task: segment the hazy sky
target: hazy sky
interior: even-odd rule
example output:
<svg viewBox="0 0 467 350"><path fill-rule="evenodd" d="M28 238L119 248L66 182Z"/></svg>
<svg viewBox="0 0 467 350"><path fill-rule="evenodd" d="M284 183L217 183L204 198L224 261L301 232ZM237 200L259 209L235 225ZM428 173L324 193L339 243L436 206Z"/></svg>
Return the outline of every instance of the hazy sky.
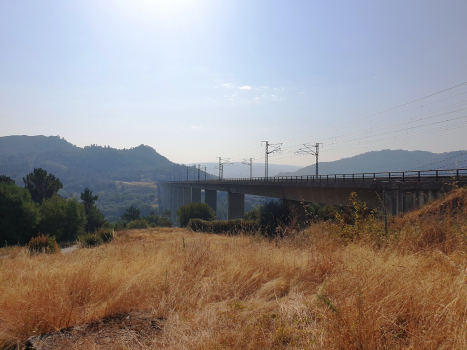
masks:
<svg viewBox="0 0 467 350"><path fill-rule="evenodd" d="M215 161L218 156L236 159L254 157L260 163L263 150L261 141L284 142L282 156L272 156L271 162L301 165L311 164L310 156L293 156L298 144L324 142L319 161L327 161L379 149L419 149L440 152L467 148L467 118L463 103L467 98L467 84L396 110L399 114L379 114L356 123L352 122L460 84L467 82L467 0L309 1L176 1L127 0L31 1L0 0L0 135L59 135L77 146L96 144L125 149L147 143L172 161L183 163ZM421 122L426 113L433 113L430 126ZM413 118L420 114L420 125L415 129ZM381 129L377 135L373 130L378 124Z"/></svg>

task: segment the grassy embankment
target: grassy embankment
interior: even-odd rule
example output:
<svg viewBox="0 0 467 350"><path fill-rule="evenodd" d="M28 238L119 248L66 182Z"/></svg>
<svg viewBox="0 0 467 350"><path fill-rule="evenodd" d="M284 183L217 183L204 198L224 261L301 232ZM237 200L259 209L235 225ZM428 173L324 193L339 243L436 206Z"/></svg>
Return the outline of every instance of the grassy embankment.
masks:
<svg viewBox="0 0 467 350"><path fill-rule="evenodd" d="M336 224L318 223L302 233L280 240L268 240L256 237L195 234L183 229L152 229L120 232L114 242L92 249L82 249L66 255L29 255L24 248L0 249L0 346L24 342L29 336L136 310L148 310L153 316L165 320L162 329L153 339L138 340L137 348L201 349L258 349L262 348L355 349L399 348L408 349L467 349L467 281L466 276L467 190L461 189L453 192L440 201L428 205L421 210L390 221L389 240L385 240L382 222L365 221L350 229ZM112 348L128 348L116 338ZM88 348L100 348L95 343Z"/></svg>

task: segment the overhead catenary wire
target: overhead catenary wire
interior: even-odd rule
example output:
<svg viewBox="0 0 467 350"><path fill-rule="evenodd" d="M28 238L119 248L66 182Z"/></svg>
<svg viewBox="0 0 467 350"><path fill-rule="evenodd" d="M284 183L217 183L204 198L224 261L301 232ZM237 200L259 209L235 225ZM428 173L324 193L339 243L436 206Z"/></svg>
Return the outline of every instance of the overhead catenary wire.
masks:
<svg viewBox="0 0 467 350"><path fill-rule="evenodd" d="M408 170L406 171L410 171L419 170L428 166L435 165L446 161L447 160L459 157L460 156L467 154L467 152L462 152L464 153L457 154L443 159L438 161L434 162L418 167Z"/></svg>
<svg viewBox="0 0 467 350"><path fill-rule="evenodd" d="M465 91L432 101L427 100L430 98L466 85L467 81L460 84L388 109L329 128L305 135L278 142L283 144L281 154L271 154L271 160L278 161L299 156L295 153L303 143L308 143L318 141L324 143L325 147L321 152L331 152L342 148L353 149L375 143L389 142L391 140L397 140L407 137L414 137L435 132L450 130L454 128L463 128L467 126L467 115L455 115L450 118L448 116L461 113L466 109L467 100L455 101L438 107L436 104L467 94ZM261 158L265 151L259 146L238 153L230 157L232 163L240 163L246 158ZM395 119L386 122L387 118L408 112L413 112ZM401 108L422 101L424 104L401 110ZM360 125L365 125L358 130L350 130ZM435 106L427 110L427 106ZM415 111L420 108L420 113Z"/></svg>

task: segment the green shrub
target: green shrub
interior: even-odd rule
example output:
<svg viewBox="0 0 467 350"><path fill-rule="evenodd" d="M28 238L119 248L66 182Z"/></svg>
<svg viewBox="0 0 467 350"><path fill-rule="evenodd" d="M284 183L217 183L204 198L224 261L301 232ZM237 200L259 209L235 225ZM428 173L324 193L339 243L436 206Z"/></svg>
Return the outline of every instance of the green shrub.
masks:
<svg viewBox="0 0 467 350"><path fill-rule="evenodd" d="M213 220L215 217L214 213L208 204L204 203L194 202L187 205L180 206L177 212L177 218L179 222L181 227L186 227L191 219Z"/></svg>
<svg viewBox="0 0 467 350"><path fill-rule="evenodd" d="M259 222L261 229L263 235L269 237L281 236L280 227L288 226L290 222L291 217L290 206L275 201L271 201L262 205L260 209L260 218Z"/></svg>
<svg viewBox="0 0 467 350"><path fill-rule="evenodd" d="M125 222L121 221L116 221L118 222L115 222L113 227L115 231L118 231L125 230L127 225Z"/></svg>
<svg viewBox="0 0 467 350"><path fill-rule="evenodd" d="M148 216L144 218L148 223L150 227L172 227L172 223L167 217L163 217L156 215L152 210Z"/></svg>
<svg viewBox="0 0 467 350"><path fill-rule="evenodd" d="M28 248L31 253L56 253L60 251L56 241L56 237L54 236L51 237L45 236L39 233L38 237L33 237L28 244Z"/></svg>
<svg viewBox="0 0 467 350"><path fill-rule="evenodd" d="M102 238L103 242L110 242L114 237L114 230L111 228L100 228L100 229L95 231L95 234L99 235Z"/></svg>
<svg viewBox="0 0 467 350"><path fill-rule="evenodd" d="M134 220L127 224L127 229L144 229L149 227L149 226L148 222L144 219L140 219L138 220Z"/></svg>
<svg viewBox="0 0 467 350"><path fill-rule="evenodd" d="M335 205L328 205L312 203L305 206L305 210L306 212L307 218L313 221L326 221L331 220L335 218L335 214L342 211L342 207Z"/></svg>
<svg viewBox="0 0 467 350"><path fill-rule="evenodd" d="M85 234L78 237L78 240L83 247L91 247L99 245L103 243L103 239L102 236L96 233L90 234L92 233L87 233L89 234Z"/></svg>
<svg viewBox="0 0 467 350"><path fill-rule="evenodd" d="M225 234L235 235L243 232L245 233L252 234L258 232L259 226L256 222L252 221L247 221L240 219L222 221L224 220L218 220L210 221L198 219L191 219L188 224L188 228L195 232L205 232L219 234Z"/></svg>
<svg viewBox="0 0 467 350"><path fill-rule="evenodd" d="M158 227L172 227L172 223L170 219L165 217L159 217L158 223Z"/></svg>
<svg viewBox="0 0 467 350"><path fill-rule="evenodd" d="M248 211L244 214L244 219L247 221L252 221L259 222L260 218L261 210L261 205L258 205L252 209Z"/></svg>

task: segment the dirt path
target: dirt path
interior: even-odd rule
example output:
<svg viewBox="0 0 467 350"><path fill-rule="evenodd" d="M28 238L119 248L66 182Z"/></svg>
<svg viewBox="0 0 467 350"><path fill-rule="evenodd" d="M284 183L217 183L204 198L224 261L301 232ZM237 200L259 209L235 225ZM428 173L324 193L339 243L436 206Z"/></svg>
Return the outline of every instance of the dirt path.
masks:
<svg viewBox="0 0 467 350"><path fill-rule="evenodd" d="M71 246L64 248L61 249L61 251L64 255L66 253L70 253L72 252L78 248L78 245L71 245Z"/></svg>

